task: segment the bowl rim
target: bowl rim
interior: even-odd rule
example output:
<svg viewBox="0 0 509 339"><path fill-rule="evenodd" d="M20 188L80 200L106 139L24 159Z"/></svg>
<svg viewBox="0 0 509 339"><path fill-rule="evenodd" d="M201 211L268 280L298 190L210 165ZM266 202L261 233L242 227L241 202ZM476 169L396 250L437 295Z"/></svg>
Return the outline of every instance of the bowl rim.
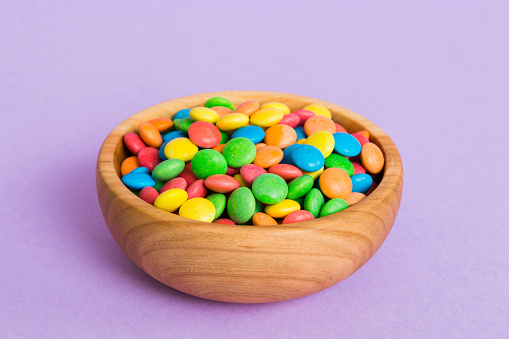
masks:
<svg viewBox="0 0 509 339"><path fill-rule="evenodd" d="M255 228L264 232L277 231L301 231L305 229L324 228L328 221L332 222L346 211L353 213L367 209L381 200L386 201L398 190L398 186L402 185L403 175L402 162L399 152L394 143L387 134L371 121L356 113L336 104L310 97L287 93L268 91L243 91L235 90L230 91L206 92L172 99L142 110L126 119L114 128L105 139L98 154L96 174L112 192L128 206L137 207L150 217L163 222L173 222L197 224L223 230L243 232ZM302 222L275 226L229 225L204 222L186 218L160 209L145 202L129 190L121 181L119 170L120 164L115 168L115 154L118 147L123 147L123 134L136 131L139 123L158 117L172 117L179 109L190 108L188 102L204 102L209 98L218 96L224 97L234 101L230 98L241 98L245 101L252 100L264 101L255 98L262 96L268 99L264 102L277 101L302 101L306 103L302 107L311 103L321 105L330 110L334 121L341 120L341 124L351 133L353 127L358 125L358 130L367 130L370 134L370 142L377 144L384 154L385 162L381 180L376 189L364 199L342 211L328 216Z"/></svg>

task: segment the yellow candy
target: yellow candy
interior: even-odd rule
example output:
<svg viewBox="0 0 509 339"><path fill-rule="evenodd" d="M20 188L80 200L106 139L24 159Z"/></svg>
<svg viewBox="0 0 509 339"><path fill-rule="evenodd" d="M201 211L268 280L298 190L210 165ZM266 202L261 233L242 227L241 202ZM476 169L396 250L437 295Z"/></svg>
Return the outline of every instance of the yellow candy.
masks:
<svg viewBox="0 0 509 339"><path fill-rule="evenodd" d="M192 160L193 156L198 152L198 147L187 138L176 138L167 143L164 150L165 155L169 159L179 159L185 161L183 162L188 162Z"/></svg>
<svg viewBox="0 0 509 339"><path fill-rule="evenodd" d="M209 108L205 107L196 107L191 109L189 113L191 118L195 121L203 121L211 123L215 123L219 119L219 115L213 110Z"/></svg>
<svg viewBox="0 0 509 339"><path fill-rule="evenodd" d="M269 107L261 109L253 114L250 119L251 124L256 125L262 127L269 127L274 125L280 122L285 114L278 108Z"/></svg>
<svg viewBox="0 0 509 339"><path fill-rule="evenodd" d="M241 174L235 174L234 176L234 180L235 179L239 182L240 186L241 187L245 187L250 188L243 178L242 178Z"/></svg>
<svg viewBox="0 0 509 339"><path fill-rule="evenodd" d="M276 204L272 205L267 205L265 208L265 213L266 213L272 217L277 218L282 218L295 211L301 210L300 209L300 204L294 200L284 199L284 200Z"/></svg>
<svg viewBox="0 0 509 339"><path fill-rule="evenodd" d="M237 129L248 125L249 121L249 117L244 114L240 113L231 113L223 116L217 121L216 126L221 130L225 131L229 131Z"/></svg>
<svg viewBox="0 0 509 339"><path fill-rule="evenodd" d="M260 109L267 108L279 108L283 113L285 115L290 113L290 111L289 107L281 103L277 102L270 102L266 103L261 106L260 105Z"/></svg>
<svg viewBox="0 0 509 339"><path fill-rule="evenodd" d="M324 131L319 131L310 135L307 139L305 143L314 146L320 150L326 159L334 150L335 140L333 136L330 132Z"/></svg>
<svg viewBox="0 0 509 339"><path fill-rule="evenodd" d="M305 144L307 140L308 139L303 138L305 139L301 139L295 142L298 144Z"/></svg>
<svg viewBox="0 0 509 339"><path fill-rule="evenodd" d="M207 222L213 222L216 212L213 203L208 200L204 198L193 198L188 200L183 203L179 210L179 215L183 217L195 220Z"/></svg>
<svg viewBox="0 0 509 339"><path fill-rule="evenodd" d="M187 192L185 190L177 188L173 188L163 192L155 199L154 206L169 212L173 212L176 210L187 200L188 196Z"/></svg>
<svg viewBox="0 0 509 339"><path fill-rule="evenodd" d="M320 168L322 169L313 172L309 172L303 171L304 176L305 175L309 175L315 180L323 173L324 169L324 167Z"/></svg>
<svg viewBox="0 0 509 339"><path fill-rule="evenodd" d="M325 107L321 105L320 105L312 104L314 105L309 105L303 108L305 109L313 112L317 115L325 116L326 117L331 118L331 114L329 110Z"/></svg>

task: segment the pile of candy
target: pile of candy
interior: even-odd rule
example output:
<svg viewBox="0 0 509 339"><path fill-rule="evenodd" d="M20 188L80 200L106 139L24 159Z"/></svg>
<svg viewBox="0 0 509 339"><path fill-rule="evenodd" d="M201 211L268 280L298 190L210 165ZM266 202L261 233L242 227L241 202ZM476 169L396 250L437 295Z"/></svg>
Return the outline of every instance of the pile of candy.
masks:
<svg viewBox="0 0 509 339"><path fill-rule="evenodd" d="M253 100L245 102L236 108L227 98L215 97L206 101L203 107L181 110L174 115L173 119L160 118L139 124L139 134L127 133L124 137L124 144L134 156L127 157L121 165L122 182L143 200L161 209L191 219L222 224L250 224L260 226L284 224L306 221L336 213L360 201L377 186L372 177L381 172L384 166L384 157L379 147L369 141L369 133L365 131L350 134L340 125L334 122L328 109L320 105L310 105L292 112L286 105L276 102L262 104Z"/></svg>

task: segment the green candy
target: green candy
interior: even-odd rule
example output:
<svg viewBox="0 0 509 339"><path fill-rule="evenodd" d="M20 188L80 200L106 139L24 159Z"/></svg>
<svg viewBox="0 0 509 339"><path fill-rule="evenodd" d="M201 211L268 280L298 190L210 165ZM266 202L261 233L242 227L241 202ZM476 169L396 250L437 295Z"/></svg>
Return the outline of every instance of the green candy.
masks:
<svg viewBox="0 0 509 339"><path fill-rule="evenodd" d="M155 189L159 192L162 187L163 187L166 182L167 181L160 181L156 180L156 184L154 186Z"/></svg>
<svg viewBox="0 0 509 339"><path fill-rule="evenodd" d="M255 212L253 213L264 212L265 207L263 203L256 199L255 200Z"/></svg>
<svg viewBox="0 0 509 339"><path fill-rule="evenodd" d="M319 217L324 217L338 212L347 208L348 207L348 203L344 200L340 198L335 198L328 201L328 202L324 204L320 212Z"/></svg>
<svg viewBox="0 0 509 339"><path fill-rule="evenodd" d="M231 140L226 143L223 149L222 153L226 161L228 166L235 168L239 168L246 164L250 164L254 159L256 155L256 148L253 142L246 138L242 137L238 137Z"/></svg>
<svg viewBox="0 0 509 339"><path fill-rule="evenodd" d="M205 179L212 175L217 174L226 174L227 170L227 164L225 159L221 153L215 150L211 149L204 149L197 152L194 156L191 161L191 168L193 173L197 178L201 179Z"/></svg>
<svg viewBox="0 0 509 339"><path fill-rule="evenodd" d="M186 133L188 133L189 128L194 121L193 119L189 118L185 118L181 119L178 119L174 120L174 125L176 129L182 131Z"/></svg>
<svg viewBox="0 0 509 339"><path fill-rule="evenodd" d="M179 175L183 170L185 166L185 162L179 159L170 159L162 162L157 165L154 169L152 173L152 177L156 180L161 181L166 181L171 179Z"/></svg>
<svg viewBox="0 0 509 339"><path fill-rule="evenodd" d="M226 198L224 194L218 193L214 193L205 198L214 204L214 206L216 211L216 216L215 214L214 220L219 218L223 212L226 206Z"/></svg>
<svg viewBox="0 0 509 339"><path fill-rule="evenodd" d="M324 205L325 201L324 197L321 191L317 188L312 188L306 195L304 199L303 208L307 211L311 213L317 219L319 215L323 205Z"/></svg>
<svg viewBox="0 0 509 339"><path fill-rule="evenodd" d="M302 197L311 190L314 184L314 179L309 175L303 175L296 178L291 181L288 185L288 192L287 199L295 200Z"/></svg>
<svg viewBox="0 0 509 339"><path fill-rule="evenodd" d="M298 203L299 203L300 206L303 206L304 201L304 196L297 199L290 199L296 201Z"/></svg>
<svg viewBox="0 0 509 339"><path fill-rule="evenodd" d="M226 144L230 139L230 135L227 133L223 131L220 131L221 135L220 145L221 144Z"/></svg>
<svg viewBox="0 0 509 339"><path fill-rule="evenodd" d="M256 204L255 199L250 189L246 187L239 187L233 191L228 200L227 205L227 211L229 216L231 220L238 224L243 224L250 220L253 215L255 211Z"/></svg>
<svg viewBox="0 0 509 339"><path fill-rule="evenodd" d="M270 173L259 175L253 182L252 187L253 193L257 200L263 203L268 204L274 204L278 203L282 201L287 197L288 193L288 187L284 179L278 175Z"/></svg>
<svg viewBox="0 0 509 339"><path fill-rule="evenodd" d="M345 158L344 156L338 154L332 153L325 160L325 167L328 168L339 168L343 170L351 177L354 173L354 167L350 160Z"/></svg>
<svg viewBox="0 0 509 339"><path fill-rule="evenodd" d="M205 102L204 107L208 107L208 108L220 106L229 108L230 109L234 112L235 108L231 101L225 98L221 97L214 97L209 99Z"/></svg>

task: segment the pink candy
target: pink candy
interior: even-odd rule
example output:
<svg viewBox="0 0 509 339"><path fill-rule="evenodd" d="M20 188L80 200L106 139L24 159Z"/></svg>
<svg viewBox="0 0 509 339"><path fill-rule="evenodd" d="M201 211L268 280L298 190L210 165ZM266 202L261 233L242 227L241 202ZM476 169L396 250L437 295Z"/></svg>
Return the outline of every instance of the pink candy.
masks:
<svg viewBox="0 0 509 339"><path fill-rule="evenodd" d="M266 174L267 172L266 170L261 167L257 165L252 164L248 164L243 166L242 166L240 170L240 173L242 177L247 184L251 186L253 182L259 175Z"/></svg>

